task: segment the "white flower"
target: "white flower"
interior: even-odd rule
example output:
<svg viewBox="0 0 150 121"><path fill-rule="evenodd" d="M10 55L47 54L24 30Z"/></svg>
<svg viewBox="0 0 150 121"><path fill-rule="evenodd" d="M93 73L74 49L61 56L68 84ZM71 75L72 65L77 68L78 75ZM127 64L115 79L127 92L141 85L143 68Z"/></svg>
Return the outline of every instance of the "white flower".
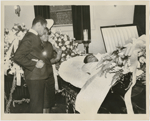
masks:
<svg viewBox="0 0 150 121"><path fill-rule="evenodd" d="M141 56L143 53L141 50L138 54L138 56Z"/></svg>
<svg viewBox="0 0 150 121"><path fill-rule="evenodd" d="M121 52L117 54L119 55L119 56L123 58L124 57L124 53L122 52Z"/></svg>
<svg viewBox="0 0 150 121"><path fill-rule="evenodd" d="M24 33L24 36L27 32L27 31L26 29L23 33Z"/></svg>
<svg viewBox="0 0 150 121"><path fill-rule="evenodd" d="M109 59L111 57L113 59L117 58L116 57L115 55L111 55L110 57L109 55ZM106 58L107 58L107 57L106 56Z"/></svg>
<svg viewBox="0 0 150 121"><path fill-rule="evenodd" d="M21 36L23 35L23 32L21 31L16 35Z"/></svg>
<svg viewBox="0 0 150 121"><path fill-rule="evenodd" d="M137 70L136 75L137 76L139 76L145 72L141 70Z"/></svg>
<svg viewBox="0 0 150 121"><path fill-rule="evenodd" d="M67 38L67 36L68 35L64 34L64 37Z"/></svg>
<svg viewBox="0 0 150 121"><path fill-rule="evenodd" d="M61 42L61 39L59 37L58 41Z"/></svg>
<svg viewBox="0 0 150 121"><path fill-rule="evenodd" d="M66 57L67 60L71 58L68 54Z"/></svg>
<svg viewBox="0 0 150 121"><path fill-rule="evenodd" d="M78 43L74 43L75 46L78 46Z"/></svg>
<svg viewBox="0 0 150 121"><path fill-rule="evenodd" d="M65 41L67 41L67 37L65 35L64 40Z"/></svg>
<svg viewBox="0 0 150 121"><path fill-rule="evenodd" d="M59 34L58 33L54 34L57 36L55 37L59 37Z"/></svg>
<svg viewBox="0 0 150 121"><path fill-rule="evenodd" d="M11 32L10 33L14 34L13 35L18 31L14 29L13 29L9 31Z"/></svg>
<svg viewBox="0 0 150 121"><path fill-rule="evenodd" d="M77 54L77 51L75 50L72 51L76 54Z"/></svg>
<svg viewBox="0 0 150 121"><path fill-rule="evenodd" d="M68 41L66 41L65 44L66 45L70 44L70 42Z"/></svg>
<svg viewBox="0 0 150 121"><path fill-rule="evenodd" d="M70 46L69 45L66 46L69 50Z"/></svg>
<svg viewBox="0 0 150 121"><path fill-rule="evenodd" d="M113 69L115 69L115 71L118 71L123 68L117 66Z"/></svg>
<svg viewBox="0 0 150 121"><path fill-rule="evenodd" d="M139 60L141 63L145 63L146 61L146 60L143 56L139 58Z"/></svg>
<svg viewBox="0 0 150 121"><path fill-rule="evenodd" d="M104 65L109 63L109 61L106 61L103 63Z"/></svg>
<svg viewBox="0 0 150 121"><path fill-rule="evenodd" d="M64 55L66 54L62 54L62 57L66 56Z"/></svg>
<svg viewBox="0 0 150 121"><path fill-rule="evenodd" d="M63 51L66 50L66 47L63 46L62 49Z"/></svg>
<svg viewBox="0 0 150 121"><path fill-rule="evenodd" d="M120 66L123 62L120 56L118 59L118 63Z"/></svg>
<svg viewBox="0 0 150 121"><path fill-rule="evenodd" d="M61 36L61 39L64 39L64 36Z"/></svg>
<svg viewBox="0 0 150 121"><path fill-rule="evenodd" d="M127 62L127 66L131 66L131 63L129 59Z"/></svg>
<svg viewBox="0 0 150 121"><path fill-rule="evenodd" d="M62 43L59 43L59 46L62 46Z"/></svg>
<svg viewBox="0 0 150 121"><path fill-rule="evenodd" d="M15 73L11 71L13 70L9 71L9 74L13 75Z"/></svg>
<svg viewBox="0 0 150 121"><path fill-rule="evenodd" d="M14 66L11 68L11 72L14 74L16 70Z"/></svg>
<svg viewBox="0 0 150 121"><path fill-rule="evenodd" d="M70 45L70 49L73 49L72 45L71 47Z"/></svg>
<svg viewBox="0 0 150 121"><path fill-rule="evenodd" d="M110 65L115 66L116 66L116 63L113 63Z"/></svg>
<svg viewBox="0 0 150 121"><path fill-rule="evenodd" d="M76 54L72 53L70 54L73 56Z"/></svg>
<svg viewBox="0 0 150 121"><path fill-rule="evenodd" d="M57 37L55 37L54 40L57 41Z"/></svg>
<svg viewBox="0 0 150 121"><path fill-rule="evenodd" d="M58 48L59 48L57 44L58 43L55 43L55 47Z"/></svg>

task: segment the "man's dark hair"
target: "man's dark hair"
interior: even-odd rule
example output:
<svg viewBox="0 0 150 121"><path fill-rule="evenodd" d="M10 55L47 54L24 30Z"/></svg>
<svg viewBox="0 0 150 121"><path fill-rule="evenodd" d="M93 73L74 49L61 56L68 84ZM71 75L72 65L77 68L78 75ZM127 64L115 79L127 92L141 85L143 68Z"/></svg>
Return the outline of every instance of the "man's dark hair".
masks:
<svg viewBox="0 0 150 121"><path fill-rule="evenodd" d="M84 61L83 61L85 64L88 63L88 57L94 54L88 54L84 59Z"/></svg>
<svg viewBox="0 0 150 121"><path fill-rule="evenodd" d="M32 26L39 22L42 24L40 25L47 24L47 22L43 17L39 16L35 17L32 23Z"/></svg>

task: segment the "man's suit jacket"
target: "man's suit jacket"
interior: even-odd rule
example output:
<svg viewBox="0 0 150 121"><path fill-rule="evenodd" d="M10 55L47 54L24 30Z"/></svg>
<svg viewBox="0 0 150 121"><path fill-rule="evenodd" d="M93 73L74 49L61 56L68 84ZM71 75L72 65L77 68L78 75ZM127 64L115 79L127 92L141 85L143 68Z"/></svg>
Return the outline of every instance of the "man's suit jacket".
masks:
<svg viewBox="0 0 150 121"><path fill-rule="evenodd" d="M36 35L30 32L28 32L24 37L21 42L18 48L15 53L14 57L13 58L14 62L15 62L23 68L26 81L27 80L39 80L48 78L48 77L52 72L52 66L50 61L49 58L48 58L42 54L44 50L44 49L42 45L41 41L38 35ZM43 67L40 69L41 68L36 68L36 62L32 61L32 59L44 60L42 61L45 63Z"/></svg>

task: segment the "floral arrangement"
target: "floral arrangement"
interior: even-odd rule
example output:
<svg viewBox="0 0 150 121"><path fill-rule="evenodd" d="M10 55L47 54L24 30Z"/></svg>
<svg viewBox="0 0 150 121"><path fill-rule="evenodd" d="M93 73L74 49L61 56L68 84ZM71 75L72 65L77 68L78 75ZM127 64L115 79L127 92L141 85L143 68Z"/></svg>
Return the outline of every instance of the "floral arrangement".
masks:
<svg viewBox="0 0 150 121"><path fill-rule="evenodd" d="M103 61L102 66L101 74L103 74L107 75L107 73L115 73L112 79L111 86L110 90L112 94L115 90L112 88L119 83L121 84L120 87L120 88L124 88L124 91L126 91L130 89L132 89L132 93L127 93L124 98L125 102L131 103L134 109L135 108L139 113L142 109L142 111L145 111L145 108L141 108L136 101L132 100L132 104L131 101L127 98L130 97L130 99L136 95L138 95L141 90L145 90L146 80L146 46L143 47L142 46L138 52L138 54L136 57L138 61L138 64L136 68L137 68L135 77L134 79L134 75L132 73L128 73L130 72L130 61L129 56L125 56L123 52L125 48L123 47L119 47L113 52L105 56ZM126 76L124 75L131 75L131 76L133 80L131 82L131 78L128 80L129 79L124 77ZM130 81L127 87L124 81L126 81L126 78L128 82L129 81ZM126 110L129 108L126 104Z"/></svg>
<svg viewBox="0 0 150 121"><path fill-rule="evenodd" d="M103 57L102 61L100 63L102 64L98 67L101 67L100 76L104 74L105 74L105 78L107 75L107 73L115 73L115 75L113 77L111 85L115 80L119 80L123 75L128 73L130 72L130 68L131 64L129 57L131 56L125 56L123 52L125 48L126 47L117 47L117 49L111 53L109 53ZM145 72L146 74L146 48L144 47L143 49L142 47L138 53L138 69L143 71L144 72L140 75L146 76Z"/></svg>
<svg viewBox="0 0 150 121"><path fill-rule="evenodd" d="M57 48L61 49L62 51L61 62L68 60L70 58L81 54L81 52L77 49L78 45L78 43L75 43L74 38L70 38L67 34L62 34L61 32L57 32L53 33L53 31L49 37L49 42L50 42Z"/></svg>
<svg viewBox="0 0 150 121"><path fill-rule="evenodd" d="M8 50L13 41L13 40L18 39L16 40L21 40L25 34L27 30L25 27L24 22L22 25L18 24L13 24L15 25L11 28L13 29L8 30L10 29L5 28L4 33L4 49L5 55Z"/></svg>
<svg viewBox="0 0 150 121"><path fill-rule="evenodd" d="M144 47L140 48L140 51L138 53L138 63L139 61L138 65L139 63L138 69L144 71L142 72L146 72L146 47Z"/></svg>
<svg viewBox="0 0 150 121"><path fill-rule="evenodd" d="M124 48L125 47L117 47L117 50L116 50L111 53L109 53L103 57L101 63L102 63L101 68L102 66L101 71L102 72L101 75L105 73L105 77L109 71L110 74L111 73L115 73L119 72L128 73L129 71L130 62L128 58L129 58L128 56L124 56L121 52Z"/></svg>
<svg viewBox="0 0 150 121"><path fill-rule="evenodd" d="M141 49L140 47L140 50L138 54L138 68L137 69L142 72L137 78L137 80L142 80L143 82L141 83L145 85L146 83L146 47L142 47Z"/></svg>
<svg viewBox="0 0 150 121"><path fill-rule="evenodd" d="M16 66L15 66L16 64L12 61L12 57L14 53L18 47L19 41L22 40L22 39L26 33L27 31L26 26L25 28L24 22L22 25L18 24L13 24L15 25L11 28L13 29L8 30L10 29L5 29L4 32L4 60L5 74L8 75L6 74L10 74L14 75L16 70ZM21 71L23 75L23 73L22 69L19 71Z"/></svg>

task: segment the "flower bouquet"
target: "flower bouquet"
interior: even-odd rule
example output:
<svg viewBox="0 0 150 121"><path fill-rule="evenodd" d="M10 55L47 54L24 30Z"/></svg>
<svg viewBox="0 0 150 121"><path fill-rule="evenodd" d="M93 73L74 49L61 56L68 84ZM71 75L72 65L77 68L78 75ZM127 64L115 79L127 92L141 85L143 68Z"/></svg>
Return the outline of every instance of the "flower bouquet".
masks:
<svg viewBox="0 0 150 121"><path fill-rule="evenodd" d="M12 60L13 55L17 48L18 48L19 42L23 38L27 31L26 26L25 28L24 22L22 25L18 24L13 24L15 25L11 28L13 29L8 30L10 29L5 29L4 34L4 63L5 71L5 75L10 74L14 75L18 69L16 69L18 65L15 64ZM23 72L21 68L19 69L22 75L23 75Z"/></svg>
<svg viewBox="0 0 150 121"><path fill-rule="evenodd" d="M105 55L104 56L99 63L101 65L97 68L101 67L100 74L101 77L104 73L106 78L107 76L107 74L110 73L115 73L115 75L113 77L111 84L112 84L115 82L113 81L120 80L121 77L125 74L129 73L130 71L130 64L131 66L129 56L125 56L123 53L123 52L125 48L126 47L117 47L117 49L111 53L109 53Z"/></svg>
<svg viewBox="0 0 150 121"><path fill-rule="evenodd" d="M77 49L78 45L78 43L75 43L74 40L75 40L74 38L70 38L67 34L62 34L61 32L57 32L53 33L53 31L49 37L49 42L50 42L57 48L61 49L62 51L61 62L68 60L70 58L81 54L81 52Z"/></svg>
<svg viewBox="0 0 150 121"><path fill-rule="evenodd" d="M108 73L115 73L114 77L113 75L112 83L110 84L113 84L115 80L116 82L120 80L123 75L128 73L132 70L130 70L131 63L129 57L130 59L130 56L126 56L124 55L124 51L126 47L117 47L117 49L111 53L109 53L103 56L101 60L98 65L101 65L97 68L101 67L100 74L101 77L104 73L105 74L105 78L106 77ZM142 70L142 74L141 72L140 77L142 76L142 77L144 76L145 78L146 74L146 48L144 47L142 47L138 53L138 58L137 56L138 61L138 65L137 69L140 70Z"/></svg>
<svg viewBox="0 0 150 121"><path fill-rule="evenodd" d="M142 47L141 49L140 47L140 50L138 54L138 67L137 68L140 73L141 74L137 76L137 80L142 81L142 85L143 83L145 86L146 82L146 47Z"/></svg>

